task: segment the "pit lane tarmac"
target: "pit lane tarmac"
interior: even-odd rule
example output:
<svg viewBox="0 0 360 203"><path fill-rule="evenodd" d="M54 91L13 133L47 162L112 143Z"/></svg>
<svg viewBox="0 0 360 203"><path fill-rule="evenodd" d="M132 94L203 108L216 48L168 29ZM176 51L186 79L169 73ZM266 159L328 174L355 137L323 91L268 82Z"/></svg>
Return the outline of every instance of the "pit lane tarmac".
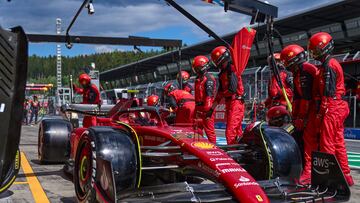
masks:
<svg viewBox="0 0 360 203"><path fill-rule="evenodd" d="M63 164L41 165L38 161L37 152L38 126L22 126L22 133L20 145L21 155L21 169L17 178L14 183L10 188L10 189L0 196L0 203L9 203L13 202L18 203L43 203L52 202L56 203L58 202L71 203L76 202L74 187L71 181L71 179L62 172ZM352 194L350 202L354 203L359 202L360 196L360 141L355 141L347 140L347 146L349 150L349 159L351 164L356 164L352 168L352 174L355 180L355 185L351 189ZM224 130L217 130L217 134L221 143L224 139ZM359 167L355 166L359 163Z"/></svg>

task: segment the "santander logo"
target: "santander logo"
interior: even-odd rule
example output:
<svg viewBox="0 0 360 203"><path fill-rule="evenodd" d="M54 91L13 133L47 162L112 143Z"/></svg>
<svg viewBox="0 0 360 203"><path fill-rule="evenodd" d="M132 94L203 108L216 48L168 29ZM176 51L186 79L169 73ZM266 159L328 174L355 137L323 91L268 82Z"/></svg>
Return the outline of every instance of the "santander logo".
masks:
<svg viewBox="0 0 360 203"><path fill-rule="evenodd" d="M244 182L248 182L251 180L247 178L246 177L240 176L239 181Z"/></svg>

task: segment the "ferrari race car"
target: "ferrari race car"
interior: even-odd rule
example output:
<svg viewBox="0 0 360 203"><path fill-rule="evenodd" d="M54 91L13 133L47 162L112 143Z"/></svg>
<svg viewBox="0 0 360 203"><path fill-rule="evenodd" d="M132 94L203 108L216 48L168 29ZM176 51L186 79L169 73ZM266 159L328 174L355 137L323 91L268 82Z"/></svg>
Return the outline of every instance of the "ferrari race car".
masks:
<svg viewBox="0 0 360 203"><path fill-rule="evenodd" d="M72 105L62 109L68 115L75 112L85 115L82 127L73 128L73 123L65 119L47 119L42 121L39 131L39 158L41 162L66 162L68 171L72 173L77 198L79 202L240 202L319 202L347 201L350 196L349 188L334 156L321 153L314 153L314 157L312 185L303 186L295 184L294 180L300 176L302 166L300 152L294 139L282 128L269 126L265 123L258 122L251 124L246 128L243 138L235 145L217 146L209 142L198 129L196 124L192 125L168 125L163 118L162 113L164 109L152 107L130 107L119 104L107 109L89 105Z"/></svg>

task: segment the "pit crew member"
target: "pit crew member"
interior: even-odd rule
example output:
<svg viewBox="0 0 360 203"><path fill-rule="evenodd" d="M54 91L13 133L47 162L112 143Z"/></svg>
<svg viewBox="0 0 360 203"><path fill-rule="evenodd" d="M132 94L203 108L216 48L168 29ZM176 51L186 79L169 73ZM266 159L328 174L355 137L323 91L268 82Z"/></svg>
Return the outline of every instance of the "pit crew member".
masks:
<svg viewBox="0 0 360 203"><path fill-rule="evenodd" d="M344 76L343 70L340 64L336 59L331 57L331 54L334 48L334 42L332 36L325 32L320 32L313 35L310 39L308 45L308 50L311 57L321 62L318 84L321 101L320 108L316 116L320 124L318 128L320 133L320 151L330 153L335 155L339 163L347 181L350 187L355 184L350 173L344 138L344 122L349 113L349 107L347 102L342 99L345 93Z"/></svg>
<svg viewBox="0 0 360 203"><path fill-rule="evenodd" d="M33 118L35 119L34 122L36 125L38 118L38 113L40 109L40 101L39 103L38 98L35 94L32 101L30 101L30 120L29 122L30 126L33 120Z"/></svg>
<svg viewBox="0 0 360 203"><path fill-rule="evenodd" d="M212 74L208 73L208 69L210 68L210 64L209 59L205 56L200 55L195 57L193 61L192 66L193 71L197 74L195 81L195 87L196 117L201 119L201 128L203 128L210 142L216 144L216 137L214 123L214 119L215 115L213 114L209 115L209 112L213 105L214 100L216 92L216 80Z"/></svg>
<svg viewBox="0 0 360 203"><path fill-rule="evenodd" d="M82 104L95 104L100 105L101 103L100 97L100 93L96 85L91 83L91 79L89 75L84 73L79 76L79 84L83 87L81 88L75 86L77 85L73 84L73 89L75 93L81 94L83 95L83 99ZM83 127L88 127L96 125L96 117L94 116L84 116L83 123Z"/></svg>
<svg viewBox="0 0 360 203"><path fill-rule="evenodd" d="M269 79L268 90L268 97L265 103L266 106L269 110L272 106L276 106L281 105L286 107L287 103L285 98L282 92L276 79L276 77L274 71L274 67L271 67L271 62L270 64L271 56L269 56L268 59L268 63L272 71L272 76L270 81ZM280 53L274 53L274 55L273 56L278 67L279 71L280 79L285 89L288 98L290 102L292 102L293 94L293 74L289 71L287 71L280 59Z"/></svg>
<svg viewBox="0 0 360 203"><path fill-rule="evenodd" d="M304 169L300 178L299 182L303 184L310 183L311 173L311 152L317 150L318 146L316 126L316 104L317 92L314 84L318 76L318 69L313 65L307 62L307 58L305 50L301 46L294 44L285 47L281 52L281 59L285 66L287 68L293 73L294 79L294 96L292 105L293 107L292 117L294 127L295 125L296 130L300 132L295 138L300 146L302 152L302 145L304 145L303 152L304 160ZM302 139L300 138L302 133Z"/></svg>
<svg viewBox="0 0 360 203"><path fill-rule="evenodd" d="M243 96L244 94L244 89L241 77L242 69L238 73L235 71L235 67L232 62L231 55L230 51L224 46L219 46L212 51L211 56L212 61L220 71L219 76L219 89L215 101L215 105L221 102L222 99L225 98L226 109L227 123L225 132L227 144L236 144L237 138L242 136L242 122L244 115L245 108ZM216 108L213 107L211 111Z"/></svg>
<svg viewBox="0 0 360 203"><path fill-rule="evenodd" d="M186 124L193 123L194 118L195 114L195 99L193 95L185 90L177 89L173 86L169 84L164 87L165 94L167 95L169 103L171 110L172 111L176 113L175 122L175 124Z"/></svg>
<svg viewBox="0 0 360 203"><path fill-rule="evenodd" d="M147 105L149 106L153 106L157 107L161 105L160 104L159 97L156 95L151 95L147 97Z"/></svg>
<svg viewBox="0 0 360 203"><path fill-rule="evenodd" d="M176 79L177 80L169 83L175 87L173 88L180 89L180 84L182 84L182 90L184 90L190 93L192 93L194 89L192 85L190 83L189 85L190 74L186 71L181 71L181 72L177 74Z"/></svg>
<svg viewBox="0 0 360 203"><path fill-rule="evenodd" d="M75 93L81 94L83 95L83 99L82 104L100 104L101 102L100 97L100 93L96 85L91 83L91 79L89 75L84 73L79 76L79 82L82 87L83 88L76 87L75 83L74 85L73 83L73 89Z"/></svg>

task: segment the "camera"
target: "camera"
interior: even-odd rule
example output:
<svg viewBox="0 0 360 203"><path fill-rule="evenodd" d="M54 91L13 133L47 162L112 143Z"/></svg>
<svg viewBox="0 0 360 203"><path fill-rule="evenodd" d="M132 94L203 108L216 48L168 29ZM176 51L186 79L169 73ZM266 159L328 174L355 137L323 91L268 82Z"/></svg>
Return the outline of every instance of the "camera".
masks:
<svg viewBox="0 0 360 203"><path fill-rule="evenodd" d="M91 15L95 13L94 5L93 5L92 1L89 1L89 2L86 7L87 7L88 11L88 14Z"/></svg>

